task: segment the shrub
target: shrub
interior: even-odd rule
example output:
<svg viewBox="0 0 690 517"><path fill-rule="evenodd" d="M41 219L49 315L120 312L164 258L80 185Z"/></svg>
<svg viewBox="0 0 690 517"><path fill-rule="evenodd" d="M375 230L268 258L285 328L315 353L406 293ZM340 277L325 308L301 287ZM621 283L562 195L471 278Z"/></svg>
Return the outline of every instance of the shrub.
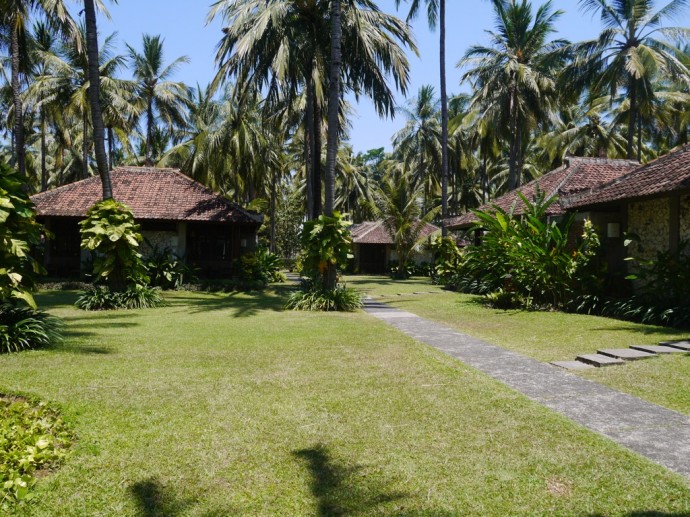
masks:
<svg viewBox="0 0 690 517"><path fill-rule="evenodd" d="M355 290L342 285L338 285L333 289L328 289L320 282L311 282L309 281L304 283L301 289L291 294L288 300L286 307L293 310L314 311L354 311L362 307L361 295Z"/></svg>
<svg viewBox="0 0 690 517"><path fill-rule="evenodd" d="M123 291L127 288L134 285L145 285L149 280L138 248L143 239L131 211L127 206L112 199L97 202L88 212L86 219L79 223L81 227L82 247L94 252L93 271L96 281L105 281L113 291Z"/></svg>
<svg viewBox="0 0 690 517"><path fill-rule="evenodd" d="M352 256L350 252L352 243L350 233L348 229L350 223L345 219L345 215L335 211L332 217L322 215L317 219L304 223L301 235L301 241L303 249L302 261L303 265L302 272L314 280L320 278L325 285L335 286L336 280L336 268L344 266Z"/></svg>
<svg viewBox="0 0 690 517"><path fill-rule="evenodd" d="M522 217L513 217L513 211L507 212L495 206L495 213L475 211L480 221L476 228L485 231L481 245L467 247L456 272L449 276L448 282L454 287L484 294L502 289L507 292L514 292L520 305L528 307L563 307L574 297L597 285L597 272L590 269L594 264L593 258L599 247L599 240L591 223L586 221L579 245L573 249L568 237L575 216L566 217L563 221L547 221L546 210L557 198L546 200L538 193L533 204L520 194L526 210Z"/></svg>
<svg viewBox="0 0 690 517"><path fill-rule="evenodd" d="M150 286L159 287L163 289L177 289L185 283L193 283L197 281L197 276L195 268L187 264L180 258L172 252L169 248L161 249L154 247L152 252L146 259L145 266L149 279Z"/></svg>
<svg viewBox="0 0 690 517"><path fill-rule="evenodd" d="M260 247L255 252L246 254L242 256L237 260L236 265L238 276L242 283L249 284L265 284L276 282L283 282L287 279L285 275L281 270L283 266L282 260L276 255L270 252L265 247Z"/></svg>
<svg viewBox="0 0 690 517"><path fill-rule="evenodd" d="M80 309L90 311L132 309L152 308L159 307L164 305L164 301L160 294L156 289L144 286L132 286L126 290L121 292L113 291L104 286L93 286L82 293L74 304Z"/></svg>
<svg viewBox="0 0 690 517"><path fill-rule="evenodd" d="M55 467L66 455L72 440L72 433L57 412L49 408L43 403L35 403L22 399L0 396L0 514L10 514L18 506L32 497L31 490L35 483L35 472Z"/></svg>
<svg viewBox="0 0 690 517"><path fill-rule="evenodd" d="M434 264L430 275L435 283L440 284L444 284L448 282L458 268L461 262L462 256L461 252L454 240L449 237L438 237L431 243L431 249L434 255Z"/></svg>
<svg viewBox="0 0 690 517"><path fill-rule="evenodd" d="M32 307L36 307L31 292L35 285L37 275L46 273L31 254L31 249L40 247L42 236L42 226L35 221L35 207L23 188L23 184L17 172L12 170L5 164L0 161L0 302L15 300L23 300Z"/></svg>
<svg viewBox="0 0 690 517"><path fill-rule="evenodd" d="M62 321L58 318L52 316L45 312L28 307L18 307L8 303L0 305L0 353L7 353L42 348L59 343L62 339Z"/></svg>

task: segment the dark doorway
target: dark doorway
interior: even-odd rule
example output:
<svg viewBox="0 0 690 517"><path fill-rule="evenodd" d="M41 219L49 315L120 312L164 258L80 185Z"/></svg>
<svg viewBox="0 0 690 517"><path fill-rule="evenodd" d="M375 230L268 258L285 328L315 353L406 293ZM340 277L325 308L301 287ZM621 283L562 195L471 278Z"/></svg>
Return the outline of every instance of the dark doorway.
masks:
<svg viewBox="0 0 690 517"><path fill-rule="evenodd" d="M366 274L387 274L386 248L387 246L383 244L360 244L359 261L360 272Z"/></svg>

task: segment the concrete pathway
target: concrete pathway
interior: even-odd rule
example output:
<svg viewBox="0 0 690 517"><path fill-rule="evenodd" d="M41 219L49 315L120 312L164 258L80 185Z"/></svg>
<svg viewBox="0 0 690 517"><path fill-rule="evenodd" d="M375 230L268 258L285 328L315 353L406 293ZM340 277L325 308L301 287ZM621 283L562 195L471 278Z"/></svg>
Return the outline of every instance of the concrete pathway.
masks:
<svg viewBox="0 0 690 517"><path fill-rule="evenodd" d="M567 417L589 429L607 436L616 442L676 472L690 476L690 418L681 414L579 377L553 365L543 363L458 332L440 324L370 299L364 302L365 311L420 341L426 343L500 381L531 399Z"/></svg>

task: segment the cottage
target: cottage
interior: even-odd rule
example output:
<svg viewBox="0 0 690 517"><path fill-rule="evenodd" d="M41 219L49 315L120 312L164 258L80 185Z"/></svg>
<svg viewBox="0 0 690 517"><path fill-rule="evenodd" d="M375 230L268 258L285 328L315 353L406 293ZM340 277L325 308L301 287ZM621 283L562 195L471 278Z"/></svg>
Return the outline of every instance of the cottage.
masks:
<svg viewBox="0 0 690 517"><path fill-rule="evenodd" d="M212 192L202 185L174 169L131 167L119 167L110 172L114 198L130 207L146 241L142 249L145 253L153 248L168 249L198 268L202 275L217 277L231 275L233 261L242 254L253 250L256 246L258 229L263 218ZM32 196L40 219L55 237L48 241L45 253L45 265L50 275L67 276L79 274L82 258L78 222L84 218L88 209L102 198L100 177L93 177Z"/></svg>
<svg viewBox="0 0 690 517"><path fill-rule="evenodd" d="M394 240L383 221L368 221L353 225L350 229L352 237L356 266L360 273L371 274L388 274L390 262L397 260L397 256L394 250L395 246ZM433 258L429 251L418 247L414 256L415 263L432 262ZM426 224L420 234L420 241L427 238L441 229L433 225Z"/></svg>

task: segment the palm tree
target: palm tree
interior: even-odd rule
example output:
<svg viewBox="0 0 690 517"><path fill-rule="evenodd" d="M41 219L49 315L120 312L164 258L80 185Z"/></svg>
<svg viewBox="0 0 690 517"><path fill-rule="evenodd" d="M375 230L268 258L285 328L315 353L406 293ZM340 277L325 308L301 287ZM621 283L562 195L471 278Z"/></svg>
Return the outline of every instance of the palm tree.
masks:
<svg viewBox="0 0 690 517"><path fill-rule="evenodd" d="M463 76L463 80L468 80L473 84L475 93L470 109L479 108L484 117L491 119L497 127L507 128L504 134L509 143L509 164L508 189L512 190L519 185L522 162L522 149L531 129L554 108L557 100L556 76L566 61L568 54L567 42L563 40L547 41L547 37L554 32L554 24L563 11L553 11L551 0L532 13L532 4L526 0L492 0L496 18L496 31L491 33L492 47L471 46L457 66L470 68Z"/></svg>
<svg viewBox="0 0 690 517"><path fill-rule="evenodd" d="M687 5L687 0L673 0L654 13L652 0L580 0L581 9L585 12L598 13L605 28L597 39L580 43L576 47L577 58L568 75L572 82L582 85L589 85L590 89L600 96L608 94L613 100L622 88L629 105L627 112L627 158L632 160L636 124L640 126L640 107L645 103L650 103L655 91L648 86L657 77L667 80L681 80L686 84L690 84L690 74L680 59L679 49L656 38L657 34L671 39L690 36L690 29L677 27L671 28L661 27L664 22L679 15Z"/></svg>
<svg viewBox="0 0 690 517"><path fill-rule="evenodd" d="M105 150L104 137L105 131L102 116L100 101L100 81L98 40L96 14L94 0L84 0L84 8L85 16L89 87L88 91L93 129L93 135L97 166L102 183L103 199L107 200L113 197L107 157Z"/></svg>
<svg viewBox="0 0 690 517"><path fill-rule="evenodd" d="M227 25L217 55L216 85L234 76L239 86L245 85L266 91L266 108L272 110L279 101L293 107L297 98L303 96L301 107L306 137L304 143L307 183L312 185L307 194L308 202L315 209L308 214L310 218L315 216L320 198L321 127L330 85L328 76L331 45L329 36L333 27L330 21L334 6L326 0L309 0L298 2L291 0L219 0L214 5L208 17L222 16ZM409 65L400 44L407 46L416 52L408 26L396 18L381 12L371 0L347 0L334 7L343 18L339 26L342 33L342 66L340 94L352 91L356 96L364 94L372 98L380 115L392 114L395 103L393 93L385 79L389 74L404 94L408 81Z"/></svg>
<svg viewBox="0 0 690 517"><path fill-rule="evenodd" d="M325 202L324 211L326 216L332 216L334 208L335 178L335 172L339 138L339 113L341 93L340 87L342 55L341 49L342 39L341 6L340 0L331 0L330 21L330 43L331 47L328 110L328 127L326 173L325 186ZM327 282L327 287L335 287L335 269L333 266L333 282Z"/></svg>
<svg viewBox="0 0 690 517"><path fill-rule="evenodd" d="M435 191L435 187L438 183L438 172L441 167L441 130L439 122L438 101L435 96L434 88L428 84L420 88L417 97L409 100L406 107L398 107L397 111L404 114L407 118L407 122L404 128L394 135L393 144L405 163L406 168L415 171L415 181L423 186L424 202L424 207L428 206L429 200Z"/></svg>
<svg viewBox="0 0 690 517"><path fill-rule="evenodd" d="M181 64L190 62L187 56L180 56L167 66L163 64L163 40L159 35L153 36L144 33L142 44L142 53L137 52L133 47L127 45L135 79L138 83L137 90L143 104L143 110L146 114L145 126L146 132L146 165L150 166L154 164L152 152L154 129L157 119L162 121L167 130L171 133L174 127L185 125L185 109L189 103L188 90L185 83L169 81Z"/></svg>
<svg viewBox="0 0 690 517"><path fill-rule="evenodd" d="M67 10L62 0L0 0L0 24L2 31L7 33L11 59L11 84L13 99L14 123L13 137L14 143L14 155L17 167L22 176L26 176L25 147L21 76L26 73L28 66L27 62L26 29L32 11L36 11L46 19L53 27L58 28L67 36L73 34L76 27Z"/></svg>
<svg viewBox="0 0 690 517"><path fill-rule="evenodd" d="M439 45L440 73L441 117L441 178L442 192L441 196L442 204L442 234L445 238L447 232L445 221L448 216L448 190L449 168L448 129L449 124L448 101L446 78L446 0L425 0L427 9L427 17L430 28L435 29L437 21L439 25L440 39ZM408 21L416 16L421 4L421 0L411 0ZM397 8L402 0L396 0Z"/></svg>

